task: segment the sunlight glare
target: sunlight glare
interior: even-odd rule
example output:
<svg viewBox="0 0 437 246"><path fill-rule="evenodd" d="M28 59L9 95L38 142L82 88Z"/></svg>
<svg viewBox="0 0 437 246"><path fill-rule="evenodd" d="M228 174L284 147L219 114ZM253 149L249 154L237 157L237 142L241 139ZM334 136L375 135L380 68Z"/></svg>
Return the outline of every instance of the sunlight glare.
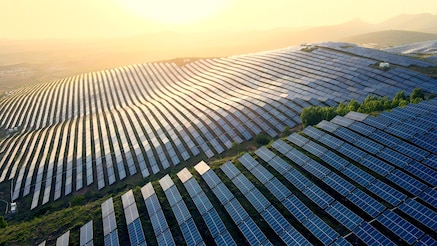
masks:
<svg viewBox="0 0 437 246"><path fill-rule="evenodd" d="M192 23L213 17L228 7L233 0L173 0L116 0L120 5L135 14L141 17L149 20L166 24L178 25Z"/></svg>

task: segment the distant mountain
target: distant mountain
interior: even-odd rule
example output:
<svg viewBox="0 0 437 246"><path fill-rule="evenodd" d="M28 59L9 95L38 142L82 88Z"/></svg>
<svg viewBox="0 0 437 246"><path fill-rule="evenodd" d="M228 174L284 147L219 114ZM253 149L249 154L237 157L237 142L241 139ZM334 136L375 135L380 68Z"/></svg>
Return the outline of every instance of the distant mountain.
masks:
<svg viewBox="0 0 437 246"><path fill-rule="evenodd" d="M429 33L395 30L391 30L387 31L381 31L351 36L340 40L344 42L353 43L362 46L377 48L384 48L388 47L401 45L424 41L437 40L437 34Z"/></svg>
<svg viewBox="0 0 437 246"><path fill-rule="evenodd" d="M424 13L422 14L416 14L412 15L406 14L402 14L387 20L376 25L379 30L402 30L422 32L431 33L437 33L437 15L433 15L428 13Z"/></svg>

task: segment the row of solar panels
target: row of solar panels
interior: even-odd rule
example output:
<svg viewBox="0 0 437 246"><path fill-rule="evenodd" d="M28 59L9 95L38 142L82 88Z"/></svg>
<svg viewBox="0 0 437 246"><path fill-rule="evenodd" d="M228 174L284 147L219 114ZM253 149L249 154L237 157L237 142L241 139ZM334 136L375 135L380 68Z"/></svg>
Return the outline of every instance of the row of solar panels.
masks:
<svg viewBox="0 0 437 246"><path fill-rule="evenodd" d="M382 52L378 50L356 46L357 45L346 43L342 43L327 42L323 43L316 43L317 46L325 47L354 54L360 56L387 62L406 67L413 66L426 67L424 68L434 66L433 63L420 60L405 56L398 55L391 53L386 52Z"/></svg>
<svg viewBox="0 0 437 246"><path fill-rule="evenodd" d="M261 146L252 156L246 153L238 159L238 165L228 161L217 170L212 170L204 161L193 167L201 179L196 179L186 167L176 175L185 188L181 190L173 183L176 177L164 176L159 182L186 243L190 245L204 244L205 232L199 229L199 223L205 223L212 237L218 245L235 245L235 226L244 238L244 242L252 245L271 244L276 239L288 245L306 245L320 243L327 245L349 245L360 241L369 244L395 245L399 242L410 245L436 245L435 232L437 228L437 202L435 153L404 139L396 137L387 132L391 124L407 124L411 119L433 117L437 115L437 99L394 111L375 117L354 113L303 130L301 134L292 134L285 140L276 140L269 149ZM176 244L168 222L168 210L164 211L152 185L148 183L141 190L158 245ZM132 191L121 196L131 245L145 244L148 239L144 236L143 229ZM101 205L105 240L105 245L119 245L112 199ZM400 158L412 158L406 165L397 165L387 156L378 154L387 149ZM204 222L195 221L187 206L186 199L191 199ZM425 137L435 131L437 122L429 120L419 132ZM423 154L409 157L396 146L406 143L414 150ZM385 121L387 117L394 121L383 128L375 129L374 122ZM233 221L232 225L223 222L218 214L224 211ZM360 146L358 137L367 137L370 145ZM385 138L371 139L372 133L384 133ZM380 152L375 152L366 146L381 145ZM274 232L275 236L266 233L266 227ZM366 154L356 159L354 152ZM346 151L345 146L356 149L351 152ZM212 206L218 202L221 206Z"/></svg>
<svg viewBox="0 0 437 246"><path fill-rule="evenodd" d="M167 64L146 64L82 75L22 90L1 101L1 113L8 125L25 124L24 128L51 126L35 131L25 132L0 143L0 152L4 153L0 161L0 182L12 178L15 186L14 199L28 195L33 190L32 208L96 182L99 189L140 171L143 177L175 165L202 152L210 157L231 147L233 142L242 142L261 132L274 136L287 125L291 127L297 124L302 108L321 103L310 98L315 95L326 99L329 106L355 95L362 99L369 92L393 94L400 89L412 90L419 81L422 87L433 84L416 73L405 70L385 73L367 66L373 61L326 50L316 50L311 53L296 51L281 50L273 52L211 60L201 60L183 67ZM306 103L299 98L310 99ZM39 125L30 122L44 122Z"/></svg>

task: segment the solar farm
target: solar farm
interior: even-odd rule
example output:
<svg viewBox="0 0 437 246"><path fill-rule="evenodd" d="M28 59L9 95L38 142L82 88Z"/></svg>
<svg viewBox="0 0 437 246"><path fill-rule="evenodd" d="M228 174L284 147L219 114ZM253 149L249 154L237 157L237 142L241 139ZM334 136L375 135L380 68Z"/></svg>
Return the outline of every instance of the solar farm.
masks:
<svg viewBox="0 0 437 246"><path fill-rule="evenodd" d="M70 199L84 190L94 190L107 196L101 206L101 215L81 223L81 227L72 229L79 238L71 238L69 229L57 235L56 244L105 245L201 245L312 245L433 245L437 244L437 100L429 100L372 116L354 112L308 127L285 138L276 138L287 127L299 127L302 109L312 105L333 106L351 99L363 101L367 95L393 96L402 89L409 95L417 86L429 94L437 94L437 81L410 69L411 66L426 68L436 65L432 63L342 43L321 43L308 53L297 47L222 58L196 60L180 65L162 62L133 65L80 75L12 91L0 99L0 128L13 130L8 137L0 140L0 183L11 182L11 199L19 204L21 210L37 210L63 199ZM251 140L261 132L276 140L267 145L217 164L216 159L237 144ZM137 176L143 180L138 189L126 189L121 196L111 197L111 187L128 182ZM390 70L381 70L375 65L382 61L391 63ZM187 165L191 160L200 160L193 165Z"/></svg>

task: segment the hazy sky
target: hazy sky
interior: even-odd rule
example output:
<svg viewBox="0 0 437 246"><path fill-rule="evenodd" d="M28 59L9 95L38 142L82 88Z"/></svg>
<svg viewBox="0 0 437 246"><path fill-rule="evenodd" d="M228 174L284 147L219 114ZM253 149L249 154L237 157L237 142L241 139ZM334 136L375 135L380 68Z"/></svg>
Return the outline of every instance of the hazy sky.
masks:
<svg viewBox="0 0 437 246"><path fill-rule="evenodd" d="M231 31L265 29L281 27L295 27L329 25L337 24L358 18L371 23L377 23L403 13L411 14L424 13L437 14L437 0L315 0L311 1L283 0L0 0L0 39L23 39L121 37L150 32L173 31L188 32L227 30Z"/></svg>

